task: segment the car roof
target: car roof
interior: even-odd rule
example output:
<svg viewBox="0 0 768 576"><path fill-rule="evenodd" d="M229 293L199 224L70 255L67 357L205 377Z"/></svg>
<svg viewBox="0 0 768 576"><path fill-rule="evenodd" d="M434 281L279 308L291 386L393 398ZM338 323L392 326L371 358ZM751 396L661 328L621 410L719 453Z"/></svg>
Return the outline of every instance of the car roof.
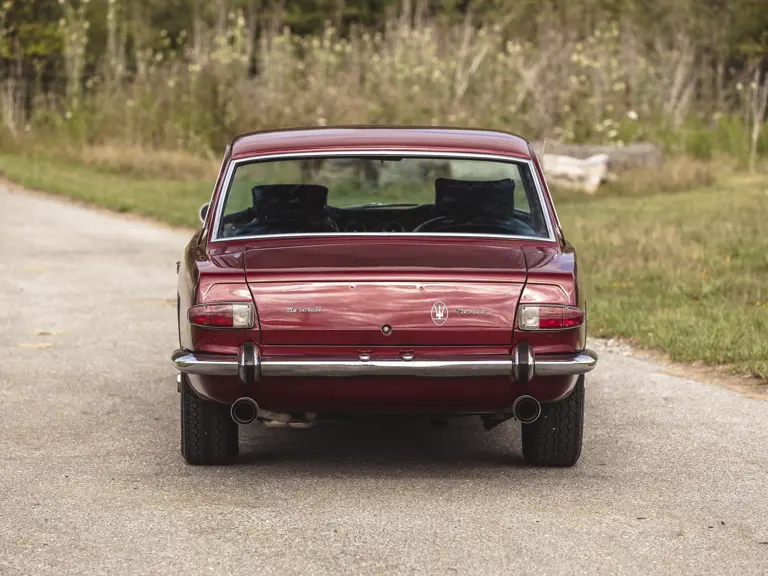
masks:
<svg viewBox="0 0 768 576"><path fill-rule="evenodd" d="M283 154L313 152L335 152L347 150L395 150L452 153L468 153L510 156L531 160L531 149L525 139L507 132L478 129L439 127L353 126L298 128L255 132L238 136L231 141L231 158L237 159L268 154Z"/></svg>

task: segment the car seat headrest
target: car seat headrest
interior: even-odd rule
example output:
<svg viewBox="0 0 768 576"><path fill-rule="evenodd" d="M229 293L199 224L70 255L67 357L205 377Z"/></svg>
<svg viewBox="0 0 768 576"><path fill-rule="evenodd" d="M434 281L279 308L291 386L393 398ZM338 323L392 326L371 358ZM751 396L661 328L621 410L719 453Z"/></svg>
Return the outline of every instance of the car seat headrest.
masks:
<svg viewBox="0 0 768 576"><path fill-rule="evenodd" d="M459 214L463 216L476 215L487 215L499 219L507 218L513 216L515 181L509 178L498 180L481 181L459 180L444 178L438 178L435 182L435 206L440 213Z"/></svg>
<svg viewBox="0 0 768 576"><path fill-rule="evenodd" d="M327 205L328 187L312 184L270 184L268 185L258 185L252 188L252 194L253 208L256 215L273 215L282 213L307 214L312 214L323 211Z"/></svg>

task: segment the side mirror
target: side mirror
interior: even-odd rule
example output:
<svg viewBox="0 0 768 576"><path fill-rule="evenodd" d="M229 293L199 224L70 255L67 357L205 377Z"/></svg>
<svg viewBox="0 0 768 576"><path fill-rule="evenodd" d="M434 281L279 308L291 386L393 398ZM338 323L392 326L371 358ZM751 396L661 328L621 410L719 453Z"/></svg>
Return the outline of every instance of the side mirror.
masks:
<svg viewBox="0 0 768 576"><path fill-rule="evenodd" d="M205 203L200 207L199 211L199 215L200 221L204 223L206 218L209 207L209 203Z"/></svg>

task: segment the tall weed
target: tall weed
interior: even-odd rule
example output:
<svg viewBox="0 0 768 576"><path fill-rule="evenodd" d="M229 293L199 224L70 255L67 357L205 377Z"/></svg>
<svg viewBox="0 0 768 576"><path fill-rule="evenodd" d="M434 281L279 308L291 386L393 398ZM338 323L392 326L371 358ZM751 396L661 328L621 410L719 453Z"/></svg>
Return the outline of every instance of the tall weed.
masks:
<svg viewBox="0 0 768 576"><path fill-rule="evenodd" d="M355 28L343 38L330 22L317 36L296 36L289 29L256 35L253 22L237 10L211 25L201 21L175 39L135 22L116 22L121 12L110 9L105 70L82 84L69 80L64 94L36 94L33 115L21 125L11 79L6 80L1 92L7 138L19 138L21 133L50 134L69 145L183 150L197 155L217 151L236 133L272 127L337 124L473 125L518 132L528 137L619 144L648 139L662 142L669 151L706 159L719 154L745 155L748 151L749 130L742 84L727 85L716 106L699 87L708 80L693 40L680 32L646 42L641 31L628 22L601 20L576 28L543 11L542 19L550 18L535 41L521 26L497 24L476 25L469 17L460 23L390 17L377 33ZM86 12L73 10L67 0L62 32L67 38L68 69L78 76L82 70L82 50L88 41ZM757 149L768 150L768 132L764 131ZM131 28L131 35L117 32Z"/></svg>

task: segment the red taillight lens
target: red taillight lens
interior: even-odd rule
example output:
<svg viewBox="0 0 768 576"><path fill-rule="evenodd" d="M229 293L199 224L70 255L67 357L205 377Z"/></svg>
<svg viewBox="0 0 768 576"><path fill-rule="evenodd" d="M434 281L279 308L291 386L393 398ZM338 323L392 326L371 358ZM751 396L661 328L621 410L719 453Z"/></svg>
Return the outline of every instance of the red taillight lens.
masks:
<svg viewBox="0 0 768 576"><path fill-rule="evenodd" d="M584 311L578 307L564 306L528 305L522 305L519 310L518 315L518 323L521 330L555 330L572 328L580 326L584 320Z"/></svg>
<svg viewBox="0 0 768 576"><path fill-rule="evenodd" d="M192 306L188 312L188 318L190 323L198 326L220 328L253 328L254 316L252 304L247 303L233 303L231 304L209 304Z"/></svg>
<svg viewBox="0 0 768 576"><path fill-rule="evenodd" d="M584 321L584 311L577 307L564 307L563 311L562 328L568 328L577 327L582 325Z"/></svg>

